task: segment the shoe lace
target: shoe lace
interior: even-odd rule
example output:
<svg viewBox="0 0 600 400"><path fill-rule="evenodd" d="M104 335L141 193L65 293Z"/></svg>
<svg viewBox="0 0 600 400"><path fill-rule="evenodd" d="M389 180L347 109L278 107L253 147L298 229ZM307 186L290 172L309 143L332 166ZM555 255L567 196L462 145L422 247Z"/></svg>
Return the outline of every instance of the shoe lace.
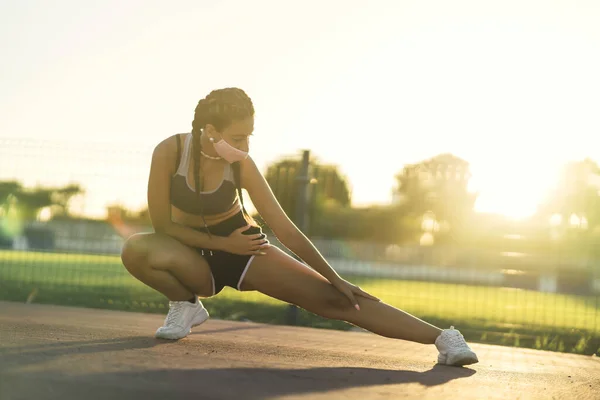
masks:
<svg viewBox="0 0 600 400"><path fill-rule="evenodd" d="M184 303L180 302L169 302L170 307L165 324L165 325L169 325L173 324L178 320L181 313L183 309L182 304Z"/></svg>
<svg viewBox="0 0 600 400"><path fill-rule="evenodd" d="M467 347L467 344L465 340L463 335L458 331L454 329L454 327L449 328L451 329L450 334L447 335L447 340L452 346L456 346Z"/></svg>

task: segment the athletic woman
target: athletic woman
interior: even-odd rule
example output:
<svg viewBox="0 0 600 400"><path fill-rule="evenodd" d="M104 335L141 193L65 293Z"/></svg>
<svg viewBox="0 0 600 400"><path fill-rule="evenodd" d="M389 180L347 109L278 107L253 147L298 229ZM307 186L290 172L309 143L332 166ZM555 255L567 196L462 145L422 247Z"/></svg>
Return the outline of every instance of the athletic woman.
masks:
<svg viewBox="0 0 600 400"><path fill-rule="evenodd" d="M286 215L248 152L254 123L254 105L243 89L225 88L213 91L196 105L191 132L170 136L157 145L153 151L148 184L148 207L155 233L134 234L125 243L122 252L122 261L129 272L143 283L165 295L169 300L169 311L163 325L155 333L158 338L179 339L188 335L193 327L205 322L209 316L198 297L215 296L226 286L242 291L257 291L326 318L345 321L380 335L425 344L434 344L439 352L438 363L452 365L465 365L478 362L477 356L468 345L459 331L453 328L443 330L383 302L339 276L309 240ZM269 243L259 227L247 213L243 205L241 188L246 189L256 209L281 243L306 263L300 262Z"/></svg>

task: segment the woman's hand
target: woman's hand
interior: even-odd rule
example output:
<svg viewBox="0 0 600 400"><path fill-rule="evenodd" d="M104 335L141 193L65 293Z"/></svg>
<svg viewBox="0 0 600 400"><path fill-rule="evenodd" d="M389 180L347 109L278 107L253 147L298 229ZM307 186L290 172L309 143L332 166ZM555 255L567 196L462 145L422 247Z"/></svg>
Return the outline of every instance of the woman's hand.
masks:
<svg viewBox="0 0 600 400"><path fill-rule="evenodd" d="M360 311L360 308L357 301L355 296L358 296L376 301L381 301L376 297L371 295L364 291L359 287L341 278L336 279L331 282L333 286L337 289L347 297L351 303L353 307Z"/></svg>
<svg viewBox="0 0 600 400"><path fill-rule="evenodd" d="M270 244L263 233L249 234L244 234L245 231L253 227L249 225L237 229L227 237L224 250L230 253L241 255L262 255L266 254L263 250L269 248Z"/></svg>

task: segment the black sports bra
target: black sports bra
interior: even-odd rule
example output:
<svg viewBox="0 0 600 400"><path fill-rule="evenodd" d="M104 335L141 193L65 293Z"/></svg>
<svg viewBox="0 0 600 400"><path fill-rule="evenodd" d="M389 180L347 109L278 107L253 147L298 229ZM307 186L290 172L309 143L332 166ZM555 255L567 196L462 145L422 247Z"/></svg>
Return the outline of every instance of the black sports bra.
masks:
<svg viewBox="0 0 600 400"><path fill-rule="evenodd" d="M232 166L230 164L226 164L223 177L221 183L215 190L203 192L198 196L187 180L187 175L189 168L189 164L192 159L192 133L186 135L182 153L181 154L179 135L176 137L178 149L178 159L180 154L181 155L177 170L171 179L171 187L170 194L171 204L181 210L187 213L197 215L212 215L225 213L231 209L235 204L239 202L239 198Z"/></svg>

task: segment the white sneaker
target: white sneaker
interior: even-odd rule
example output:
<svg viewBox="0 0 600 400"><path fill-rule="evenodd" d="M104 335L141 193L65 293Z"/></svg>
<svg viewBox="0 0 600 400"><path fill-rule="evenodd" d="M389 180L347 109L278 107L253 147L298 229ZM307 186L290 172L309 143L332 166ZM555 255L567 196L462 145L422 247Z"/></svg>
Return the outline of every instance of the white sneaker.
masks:
<svg viewBox="0 0 600 400"><path fill-rule="evenodd" d="M208 312L198 298L196 298L196 303L191 303L188 301L169 301L169 311L162 326L158 328L155 334L156 338L176 340L185 337L191 332L191 328L199 325L206 321L209 317Z"/></svg>
<svg viewBox="0 0 600 400"><path fill-rule="evenodd" d="M451 325L450 329L443 330L436 340L435 344L439 352L438 359L438 363L447 365L460 366L477 363L478 359L476 355L466 342L462 334Z"/></svg>

